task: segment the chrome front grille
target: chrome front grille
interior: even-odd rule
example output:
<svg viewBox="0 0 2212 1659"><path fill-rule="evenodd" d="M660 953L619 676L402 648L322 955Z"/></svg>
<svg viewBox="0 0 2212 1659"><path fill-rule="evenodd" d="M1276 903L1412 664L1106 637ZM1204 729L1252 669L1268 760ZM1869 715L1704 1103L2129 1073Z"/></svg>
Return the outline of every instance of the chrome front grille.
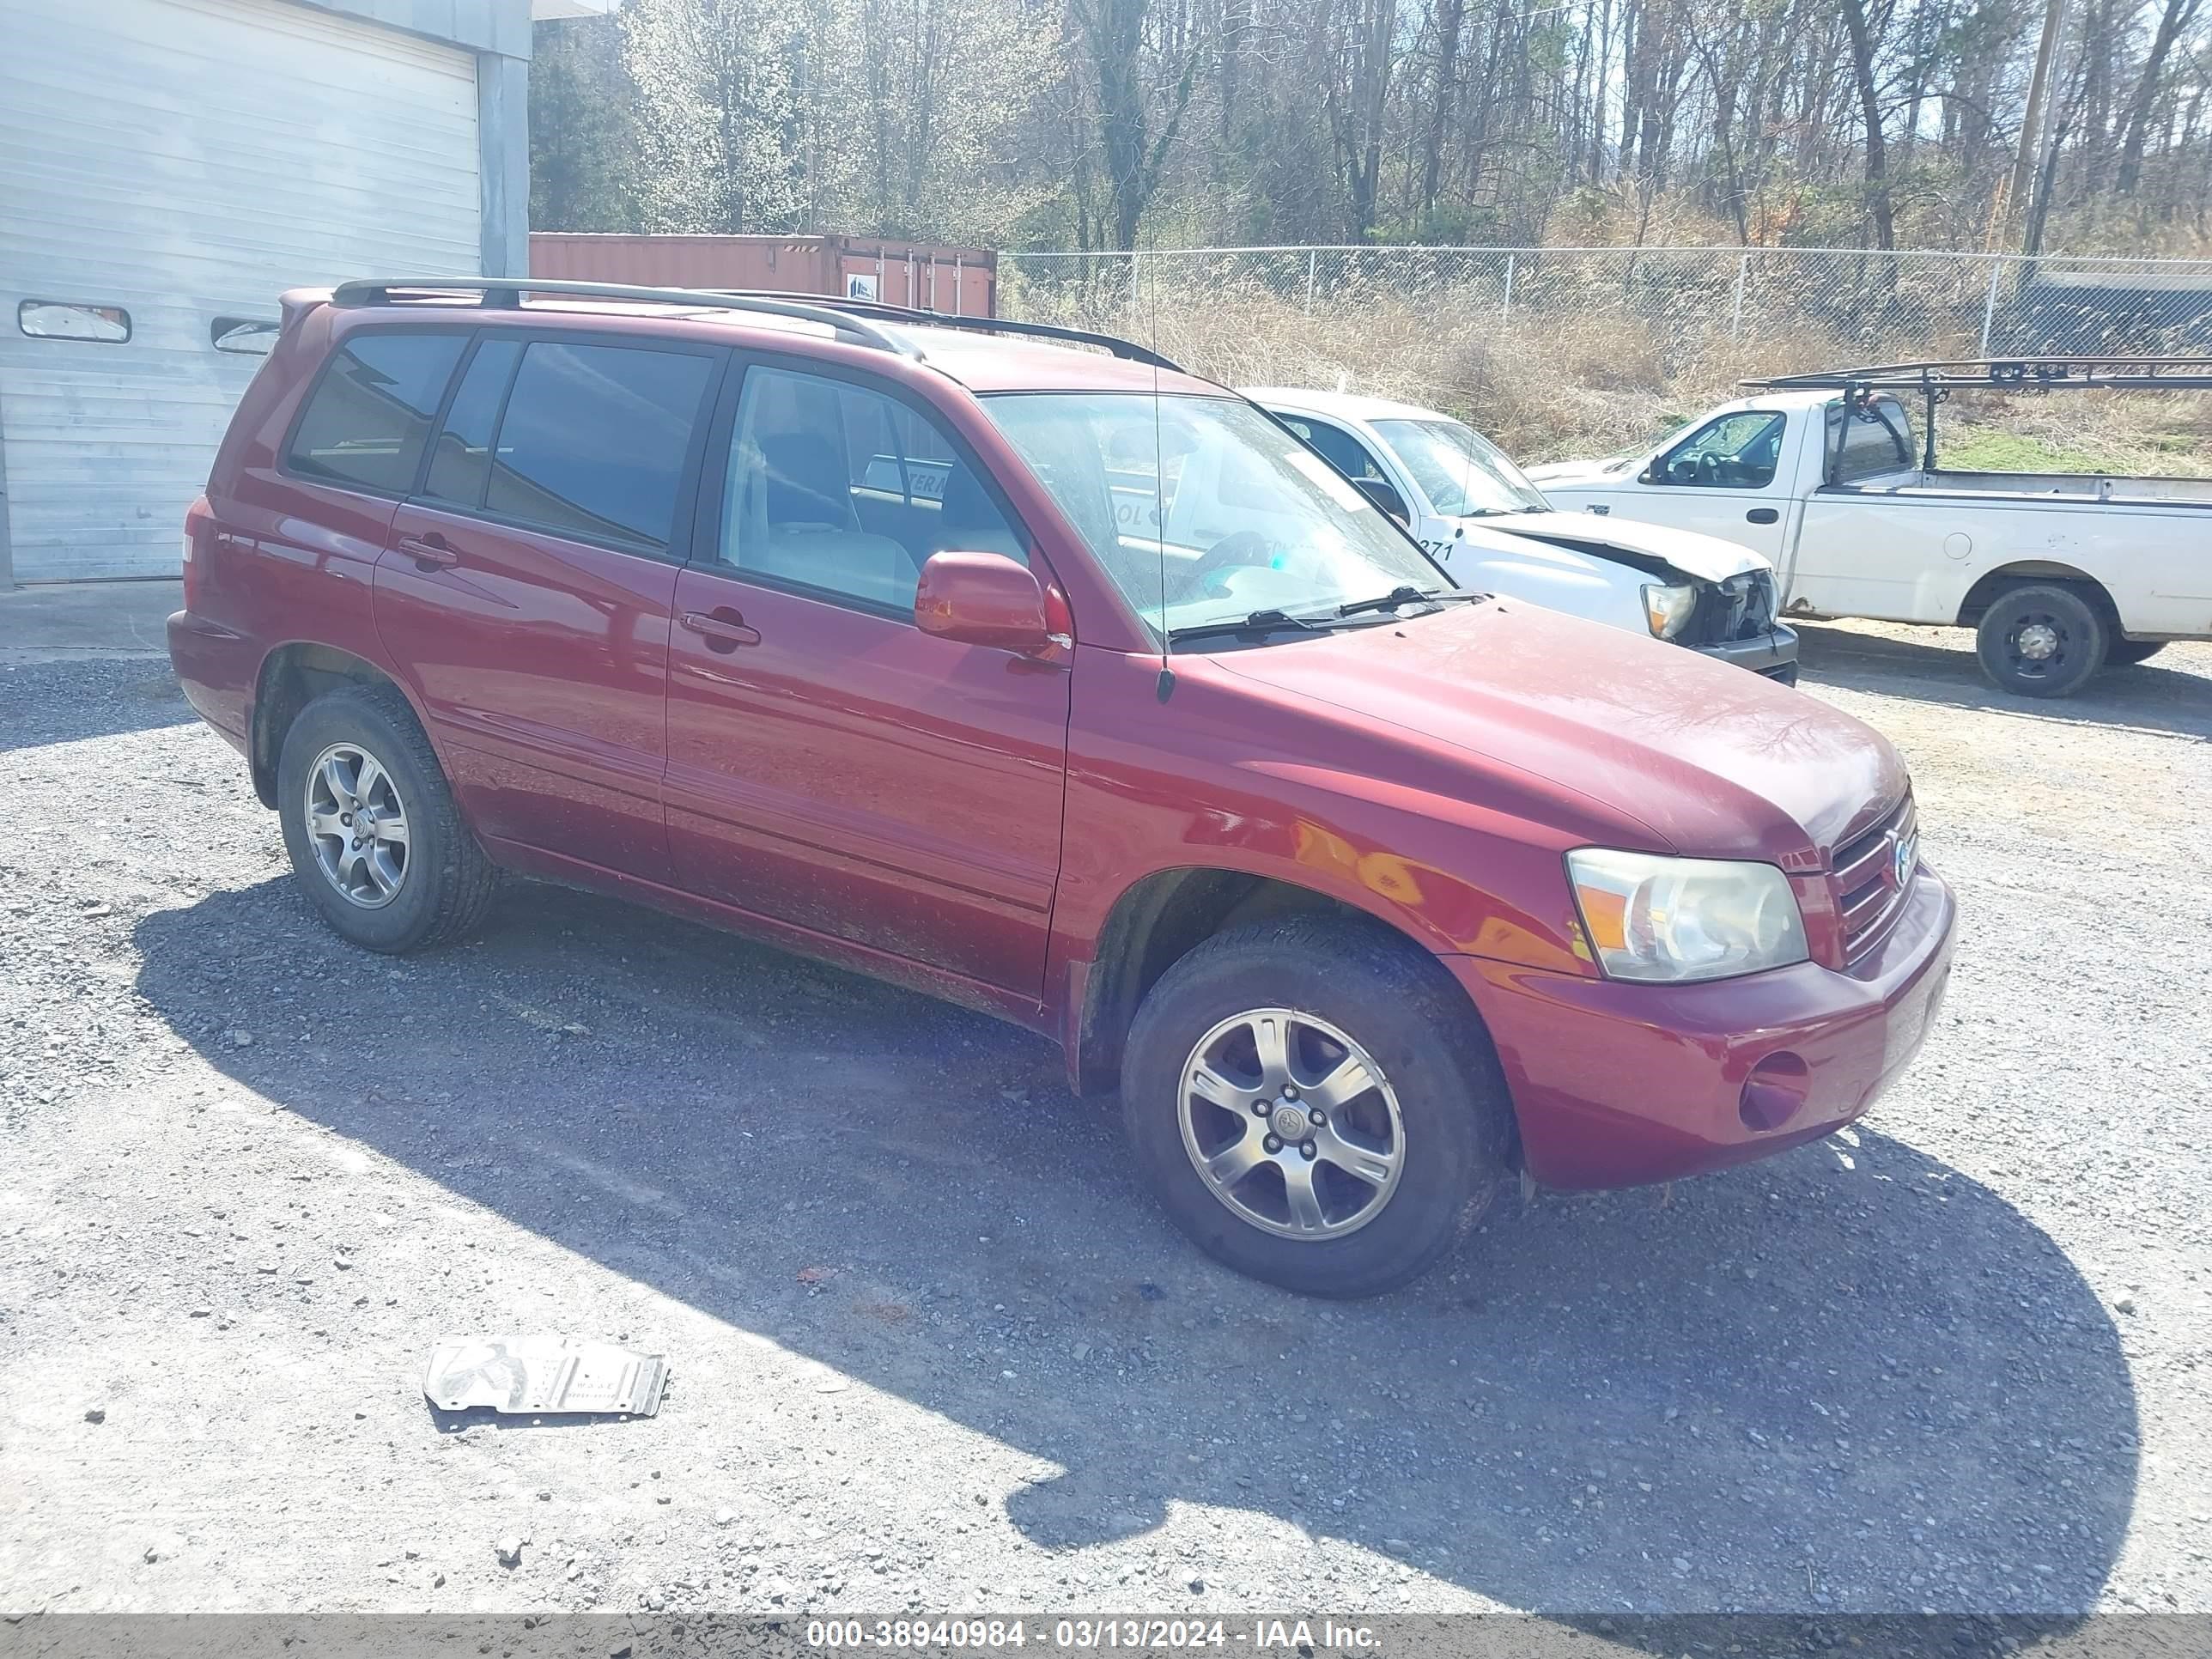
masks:
<svg viewBox="0 0 2212 1659"><path fill-rule="evenodd" d="M1896 921L1918 868L1917 811L1910 794L1879 823L1838 848L1832 858L1831 877L1841 919L1846 964L1855 963L1878 945Z"/></svg>

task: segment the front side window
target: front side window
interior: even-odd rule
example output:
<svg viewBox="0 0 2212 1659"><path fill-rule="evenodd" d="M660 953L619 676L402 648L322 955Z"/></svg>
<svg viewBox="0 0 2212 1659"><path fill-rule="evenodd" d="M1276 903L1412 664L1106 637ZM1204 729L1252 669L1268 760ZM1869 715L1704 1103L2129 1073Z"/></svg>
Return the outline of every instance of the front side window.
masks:
<svg viewBox="0 0 2212 1659"><path fill-rule="evenodd" d="M1364 445L1351 433L1328 422L1306 417L1285 417L1286 424L1305 439L1346 477L1356 481L1365 479L1389 482L1378 460Z"/></svg>
<svg viewBox="0 0 2212 1659"><path fill-rule="evenodd" d="M1671 449L1651 468L1650 481L1659 484L1711 488L1759 489L1771 485L1778 470L1786 416L1771 411L1741 411L1714 418Z"/></svg>
<svg viewBox="0 0 2212 1659"><path fill-rule="evenodd" d="M411 489L429 428L467 339L463 334L376 332L353 335L320 379L294 433L285 464L295 474L340 485L398 495Z"/></svg>
<svg viewBox="0 0 2212 1659"><path fill-rule="evenodd" d="M1442 591L1450 583L1351 483L1255 407L1224 398L1130 392L991 394L980 400L988 415L1048 492L1103 569L1156 634L1234 621L1261 611L1334 618L1337 605L1384 597L1402 586Z"/></svg>
<svg viewBox="0 0 2212 1659"><path fill-rule="evenodd" d="M1373 424L1441 516L1469 517L1550 511L1549 503L1504 453L1462 422L1445 420L1382 420Z"/></svg>
<svg viewBox="0 0 2212 1659"><path fill-rule="evenodd" d="M949 550L996 552L1027 563L1028 551L973 467L931 419L899 400L847 381L779 368L755 368L747 372L732 438L723 512L720 556L732 568L910 615L921 568L935 552Z"/></svg>
<svg viewBox="0 0 2212 1659"><path fill-rule="evenodd" d="M537 340L526 345L508 391L490 462L483 504L487 512L575 537L665 548L673 532L686 459L714 363L710 356L692 353Z"/></svg>

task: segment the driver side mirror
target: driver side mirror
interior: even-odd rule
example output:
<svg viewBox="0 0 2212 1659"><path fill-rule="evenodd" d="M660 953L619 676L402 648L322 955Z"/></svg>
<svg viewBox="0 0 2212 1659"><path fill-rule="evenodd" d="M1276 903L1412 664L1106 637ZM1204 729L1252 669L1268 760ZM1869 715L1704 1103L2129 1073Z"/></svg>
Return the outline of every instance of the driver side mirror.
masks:
<svg viewBox="0 0 2212 1659"><path fill-rule="evenodd" d="M915 600L915 621L921 631L941 638L1025 654L1036 654L1067 641L1053 629L1043 588L1030 568L1005 555L993 552L948 550L932 555L920 574Z"/></svg>
<svg viewBox="0 0 2212 1659"><path fill-rule="evenodd" d="M1409 507L1402 497L1390 483L1380 478L1363 477L1352 482L1373 507L1403 526L1408 526L1410 521Z"/></svg>

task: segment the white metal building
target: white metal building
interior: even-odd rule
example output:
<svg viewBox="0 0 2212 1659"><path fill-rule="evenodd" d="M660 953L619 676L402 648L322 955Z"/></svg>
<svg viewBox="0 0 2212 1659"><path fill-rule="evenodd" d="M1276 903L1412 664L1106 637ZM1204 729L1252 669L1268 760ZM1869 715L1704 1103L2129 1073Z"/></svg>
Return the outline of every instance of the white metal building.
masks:
<svg viewBox="0 0 2212 1659"><path fill-rule="evenodd" d="M283 289L379 272L501 274L526 270L528 0L0 0L0 583L175 574L183 510L201 486L231 409L261 358ZM542 15L605 9L590 0L540 0Z"/></svg>

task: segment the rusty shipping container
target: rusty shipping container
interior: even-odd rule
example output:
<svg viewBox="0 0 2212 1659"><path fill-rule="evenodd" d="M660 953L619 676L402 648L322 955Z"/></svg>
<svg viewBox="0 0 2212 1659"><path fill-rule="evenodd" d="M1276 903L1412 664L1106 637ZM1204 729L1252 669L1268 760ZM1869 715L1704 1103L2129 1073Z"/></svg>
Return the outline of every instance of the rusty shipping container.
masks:
<svg viewBox="0 0 2212 1659"><path fill-rule="evenodd" d="M957 314L995 315L996 255L993 251L853 236L797 236L533 233L529 237L532 276L646 285L757 289L879 300L884 303Z"/></svg>

